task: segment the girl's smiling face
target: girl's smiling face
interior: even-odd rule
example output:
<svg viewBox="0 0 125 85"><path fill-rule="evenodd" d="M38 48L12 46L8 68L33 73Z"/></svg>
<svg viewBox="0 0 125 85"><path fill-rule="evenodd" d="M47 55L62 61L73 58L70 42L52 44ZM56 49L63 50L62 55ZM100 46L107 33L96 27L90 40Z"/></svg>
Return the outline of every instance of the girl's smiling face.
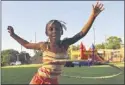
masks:
<svg viewBox="0 0 125 85"><path fill-rule="evenodd" d="M60 40L62 34L62 30L63 31L61 26L58 22L54 22L49 24L48 23L46 30L46 34L49 38L50 40L56 42Z"/></svg>

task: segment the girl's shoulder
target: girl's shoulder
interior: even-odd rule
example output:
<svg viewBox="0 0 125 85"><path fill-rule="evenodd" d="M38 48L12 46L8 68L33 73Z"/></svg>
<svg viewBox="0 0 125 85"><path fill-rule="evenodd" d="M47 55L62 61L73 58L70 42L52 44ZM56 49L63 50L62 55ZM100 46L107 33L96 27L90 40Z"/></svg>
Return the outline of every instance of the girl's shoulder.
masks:
<svg viewBox="0 0 125 85"><path fill-rule="evenodd" d="M44 42L40 42L40 48L43 52L44 51L48 48L48 43L50 43L46 41Z"/></svg>

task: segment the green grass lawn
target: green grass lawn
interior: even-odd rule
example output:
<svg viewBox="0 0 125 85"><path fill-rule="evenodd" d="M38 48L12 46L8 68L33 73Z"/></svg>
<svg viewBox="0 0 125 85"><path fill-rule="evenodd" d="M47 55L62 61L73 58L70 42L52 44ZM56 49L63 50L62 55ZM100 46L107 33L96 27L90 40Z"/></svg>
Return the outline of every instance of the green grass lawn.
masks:
<svg viewBox="0 0 125 85"><path fill-rule="evenodd" d="M39 67L41 65L37 64L39 65L28 65L14 66L4 67L0 70L3 70L1 71L2 75L2 84L28 84L30 81L32 77ZM120 72L116 69L108 66L97 66L89 67L85 66L79 67L75 66L77 67L65 67L64 70L63 74L71 75L84 76L84 77L87 76L95 77L100 76L106 76L114 74ZM59 83L62 84L124 84L124 70L123 73L120 75L112 78L106 79L87 79L71 78L61 76L59 80ZM122 69L124 69L123 65L124 64L120 65Z"/></svg>

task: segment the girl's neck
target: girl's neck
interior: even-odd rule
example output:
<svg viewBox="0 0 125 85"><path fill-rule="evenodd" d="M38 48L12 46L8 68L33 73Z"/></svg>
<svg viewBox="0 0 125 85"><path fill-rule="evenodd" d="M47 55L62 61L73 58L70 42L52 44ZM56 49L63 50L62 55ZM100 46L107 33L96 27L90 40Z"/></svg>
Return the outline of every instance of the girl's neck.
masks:
<svg viewBox="0 0 125 85"><path fill-rule="evenodd" d="M51 46L55 46L60 44L60 40L56 41L51 40L49 41Z"/></svg>

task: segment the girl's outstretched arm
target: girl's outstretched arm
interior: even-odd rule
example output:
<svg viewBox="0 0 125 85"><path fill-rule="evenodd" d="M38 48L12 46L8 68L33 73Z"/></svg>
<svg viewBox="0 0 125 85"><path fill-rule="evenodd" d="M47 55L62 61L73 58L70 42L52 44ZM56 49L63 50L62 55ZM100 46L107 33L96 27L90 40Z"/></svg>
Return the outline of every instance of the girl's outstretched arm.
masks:
<svg viewBox="0 0 125 85"><path fill-rule="evenodd" d="M24 47L28 49L31 49L40 50L40 44L43 42L37 43L30 43L17 35L17 34L14 33L14 30L12 26L8 26L8 29L7 27L9 34L10 32L10 36L13 38L20 44Z"/></svg>
<svg viewBox="0 0 125 85"><path fill-rule="evenodd" d="M94 7L92 7L92 11L90 16L89 19L85 25L82 29L82 31L84 35L82 36L85 36L88 32L92 25L95 19L98 15L100 12L104 10L103 5L102 3L99 3L99 0L95 5L91 5Z"/></svg>
<svg viewBox="0 0 125 85"><path fill-rule="evenodd" d="M82 30L71 38L66 38L68 39L63 40L63 44L69 45L73 44L79 40L87 34L91 27L94 21L99 14L100 12L104 10L103 5L102 3L99 3L99 0L95 5L91 5L94 7L92 7L92 11L90 16L86 24L83 26Z"/></svg>

